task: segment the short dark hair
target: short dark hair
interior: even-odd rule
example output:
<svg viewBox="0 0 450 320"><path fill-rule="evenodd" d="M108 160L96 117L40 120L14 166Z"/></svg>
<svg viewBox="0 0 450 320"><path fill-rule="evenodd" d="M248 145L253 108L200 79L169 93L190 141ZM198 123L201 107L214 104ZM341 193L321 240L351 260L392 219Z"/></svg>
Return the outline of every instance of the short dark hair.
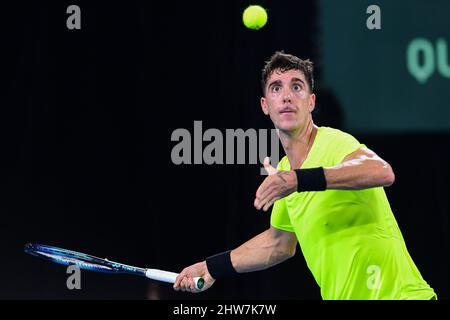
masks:
<svg viewBox="0 0 450 320"><path fill-rule="evenodd" d="M265 95L267 81L274 71L278 69L282 72L285 72L291 70L299 70L303 73L312 93L314 89L313 67L313 63L309 59L303 60L293 55L284 53L284 51L278 51L272 55L270 59L265 62L265 66L262 70L261 82L263 94Z"/></svg>

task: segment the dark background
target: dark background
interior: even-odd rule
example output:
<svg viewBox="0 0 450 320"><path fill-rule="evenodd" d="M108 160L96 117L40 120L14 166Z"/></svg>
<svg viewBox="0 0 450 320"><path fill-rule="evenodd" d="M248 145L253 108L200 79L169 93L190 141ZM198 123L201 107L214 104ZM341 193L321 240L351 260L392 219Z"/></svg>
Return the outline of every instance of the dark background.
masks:
<svg viewBox="0 0 450 320"><path fill-rule="evenodd" d="M133 277L82 272L82 290L67 290L65 268L36 259L23 253L23 245L28 242L49 244L84 252L130 264L177 271L212 254L236 247L269 226L269 213L257 212L252 205L255 191L263 179L258 165L173 165L170 155L173 145L171 134L176 128L185 128L192 132L194 120L202 120L204 129L272 128L272 124L260 110L260 69L273 52L281 49L316 62L317 99L316 124L346 129L344 109L330 88L319 87L323 73L318 2L278 1L260 1L269 11L269 24L258 32L247 29L241 23L241 13L249 3L244 1L189 2L185 1L141 2L23 2L2 6L1 34L2 38L0 115L2 139L0 229L1 250L0 299L245 299L320 299L320 292L299 251L294 258L269 270L242 275L216 283L209 291L194 295L172 291L171 286ZM411 131L394 133L350 132L390 163L396 174L396 183L386 191L410 252L421 273L442 299L450 298L449 225L450 131ZM82 30L68 30L66 8L72 4L80 5Z"/></svg>

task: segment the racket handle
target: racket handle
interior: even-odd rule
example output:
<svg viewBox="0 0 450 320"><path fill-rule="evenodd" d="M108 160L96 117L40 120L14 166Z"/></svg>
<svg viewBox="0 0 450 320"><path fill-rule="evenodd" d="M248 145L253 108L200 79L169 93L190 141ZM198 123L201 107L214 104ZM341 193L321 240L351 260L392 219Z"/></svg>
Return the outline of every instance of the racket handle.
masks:
<svg viewBox="0 0 450 320"><path fill-rule="evenodd" d="M193 280L197 289L201 291L204 286L205 281L204 280L202 277L194 277Z"/></svg>
<svg viewBox="0 0 450 320"><path fill-rule="evenodd" d="M178 273L171 272L157 269L147 269L145 275L148 278L159 281L170 283L175 283L176 278L178 275ZM193 279L196 287L199 291L203 288L204 284L204 279L200 277L194 277Z"/></svg>

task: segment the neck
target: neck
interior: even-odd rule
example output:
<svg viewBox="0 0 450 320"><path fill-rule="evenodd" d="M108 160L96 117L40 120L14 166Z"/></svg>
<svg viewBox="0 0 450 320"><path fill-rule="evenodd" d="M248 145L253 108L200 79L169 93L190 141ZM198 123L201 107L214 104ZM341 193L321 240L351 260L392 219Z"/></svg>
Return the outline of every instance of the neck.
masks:
<svg viewBox="0 0 450 320"><path fill-rule="evenodd" d="M313 122L311 118L304 127L294 132L289 132L279 131L280 140L287 156L291 164L291 168L295 169L299 168L306 158L312 145L317 131L317 127L316 127Z"/></svg>

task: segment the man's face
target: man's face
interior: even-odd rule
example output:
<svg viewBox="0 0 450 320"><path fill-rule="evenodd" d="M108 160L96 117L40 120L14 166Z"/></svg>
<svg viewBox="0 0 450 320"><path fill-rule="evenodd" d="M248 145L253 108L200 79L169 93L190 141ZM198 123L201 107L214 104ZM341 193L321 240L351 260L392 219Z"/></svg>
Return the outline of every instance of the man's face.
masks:
<svg viewBox="0 0 450 320"><path fill-rule="evenodd" d="M296 70L290 70L282 73L279 69L274 71L267 81L265 97L261 97L261 105L264 113L270 117L276 128L288 132L297 131L303 129L307 123L314 108L315 104L315 95L311 91L305 79L303 72Z"/></svg>

